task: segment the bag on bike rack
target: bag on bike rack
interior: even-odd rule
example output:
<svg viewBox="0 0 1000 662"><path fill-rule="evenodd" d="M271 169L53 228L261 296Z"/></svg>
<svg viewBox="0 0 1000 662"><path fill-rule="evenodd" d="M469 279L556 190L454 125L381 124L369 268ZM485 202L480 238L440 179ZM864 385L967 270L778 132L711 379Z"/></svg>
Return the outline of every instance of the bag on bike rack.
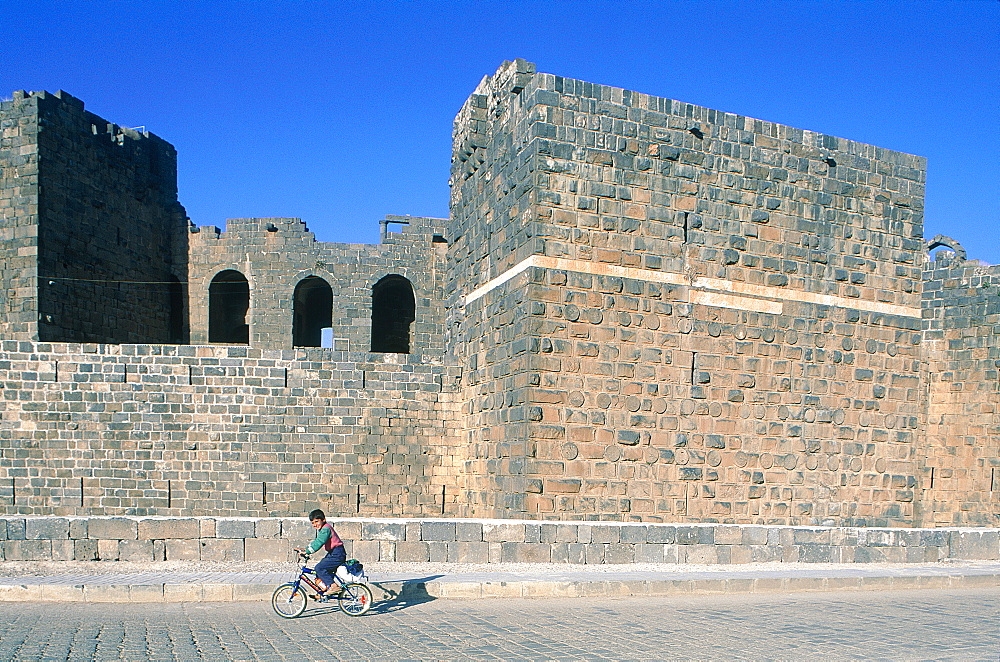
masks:
<svg viewBox="0 0 1000 662"><path fill-rule="evenodd" d="M351 577L350 581L366 584L368 583L368 578L366 574L362 563L355 559L350 559L342 566Z"/></svg>

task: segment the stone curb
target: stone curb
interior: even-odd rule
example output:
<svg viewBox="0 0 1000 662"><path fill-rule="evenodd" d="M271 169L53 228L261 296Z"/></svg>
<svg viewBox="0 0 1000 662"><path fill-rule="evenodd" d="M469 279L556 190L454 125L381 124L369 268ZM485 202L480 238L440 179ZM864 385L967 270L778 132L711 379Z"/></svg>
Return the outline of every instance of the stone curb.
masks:
<svg viewBox="0 0 1000 662"><path fill-rule="evenodd" d="M484 581L374 582L370 585L377 601L393 600L520 598L558 598L654 596L716 594L747 594L871 590L960 589L1000 587L1000 573L969 575L830 577L785 577L637 580L559 581ZM0 585L0 602L166 603L229 602L268 601L276 584L169 584L141 585L108 585L94 584L74 585L40 584Z"/></svg>

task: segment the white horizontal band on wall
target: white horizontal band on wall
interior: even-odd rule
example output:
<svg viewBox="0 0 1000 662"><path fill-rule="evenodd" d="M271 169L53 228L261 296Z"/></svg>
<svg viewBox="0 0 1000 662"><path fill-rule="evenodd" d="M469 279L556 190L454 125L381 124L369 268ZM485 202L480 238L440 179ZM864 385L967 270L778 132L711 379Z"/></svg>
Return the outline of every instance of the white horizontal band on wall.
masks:
<svg viewBox="0 0 1000 662"><path fill-rule="evenodd" d="M532 255L468 294L463 301L467 306L531 267L568 271L592 275L618 277L635 280L670 284L688 287L688 303L776 314L781 314L787 301L838 307L912 318L921 318L920 308L854 298L822 294L793 289L766 286L731 280L705 277L690 278L682 274L538 255Z"/></svg>

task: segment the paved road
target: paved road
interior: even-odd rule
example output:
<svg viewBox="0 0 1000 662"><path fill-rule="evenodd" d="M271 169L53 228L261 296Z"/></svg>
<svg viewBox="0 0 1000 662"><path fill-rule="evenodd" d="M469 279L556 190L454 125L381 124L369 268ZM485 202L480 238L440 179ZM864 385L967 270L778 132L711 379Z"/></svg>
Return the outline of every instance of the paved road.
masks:
<svg viewBox="0 0 1000 662"><path fill-rule="evenodd" d="M355 619L326 607L312 607L300 618L288 621L277 618L264 603L204 604L0 604L0 660L87 659L168 660L223 659L246 660L387 659L658 659L663 658L846 659L850 658L1000 660L1000 589L955 591L920 590L916 591L702 596L631 599L549 599L435 600L375 607L369 615Z"/></svg>

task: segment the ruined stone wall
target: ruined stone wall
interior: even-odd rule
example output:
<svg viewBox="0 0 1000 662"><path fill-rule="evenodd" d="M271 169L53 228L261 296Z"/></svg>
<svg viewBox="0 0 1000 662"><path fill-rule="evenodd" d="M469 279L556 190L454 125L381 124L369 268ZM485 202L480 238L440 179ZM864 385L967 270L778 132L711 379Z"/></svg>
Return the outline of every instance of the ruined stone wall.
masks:
<svg viewBox="0 0 1000 662"><path fill-rule="evenodd" d="M526 517L559 518L571 513L588 518L782 523L893 524L912 522L920 415L920 269L924 162L921 158L633 92L538 73L523 62L509 63L483 83L459 116L453 162L453 228L487 224L495 241L455 251L457 273L476 265L464 293L465 368L485 376L468 394L481 464L497 485L525 485L526 499L507 503ZM498 376L515 369L522 374L513 398ZM507 422L504 445L481 437Z"/></svg>
<svg viewBox="0 0 1000 662"><path fill-rule="evenodd" d="M37 280L38 238L38 110L39 96L16 92L11 100L0 102L0 338L36 338L38 322Z"/></svg>
<svg viewBox="0 0 1000 662"><path fill-rule="evenodd" d="M927 526L967 525L996 526L1000 518L1000 360L1000 266L990 266L952 256L927 262L924 272L924 293L925 353L927 365L927 416L926 439L921 455L923 493L921 521Z"/></svg>
<svg viewBox="0 0 1000 662"><path fill-rule="evenodd" d="M76 515L81 514L299 516L318 505L338 514L425 515L455 514L450 405L446 387L455 377L441 365L400 356L366 356L335 349L263 350L245 347L56 344L4 341L0 350L0 510L7 513Z"/></svg>
<svg viewBox="0 0 1000 662"><path fill-rule="evenodd" d="M43 93L18 94L2 109L3 120L17 123L19 150L34 154L34 161L10 168L35 167L7 184L14 189L34 186L32 203L20 192L18 205L7 208L13 228L37 228L37 253L22 253L36 262L38 290L25 300L37 299L37 334L31 327L20 338L77 342L184 342L181 284L186 282L186 216L176 197L176 154L171 145L151 134L118 127L84 110L84 103L63 92L54 95ZM172 311L171 288L177 290Z"/></svg>
<svg viewBox="0 0 1000 662"><path fill-rule="evenodd" d="M319 242L298 218L229 219L225 233L213 227L203 227L191 235L190 280L191 338L196 345L209 342L209 288L214 276L228 268L239 272L250 282L250 308L247 315L251 346L272 349L290 349L293 345L293 301L296 285L309 276L321 278L333 289L333 336L340 349L367 353L371 347L372 286L383 277L394 273L408 279L413 287L417 317L410 327L411 354L439 358L445 353L443 338L443 288L445 259L442 253L447 244L433 240L443 235L443 220L414 217L390 217L392 225L403 231L386 233L379 245L349 244Z"/></svg>

